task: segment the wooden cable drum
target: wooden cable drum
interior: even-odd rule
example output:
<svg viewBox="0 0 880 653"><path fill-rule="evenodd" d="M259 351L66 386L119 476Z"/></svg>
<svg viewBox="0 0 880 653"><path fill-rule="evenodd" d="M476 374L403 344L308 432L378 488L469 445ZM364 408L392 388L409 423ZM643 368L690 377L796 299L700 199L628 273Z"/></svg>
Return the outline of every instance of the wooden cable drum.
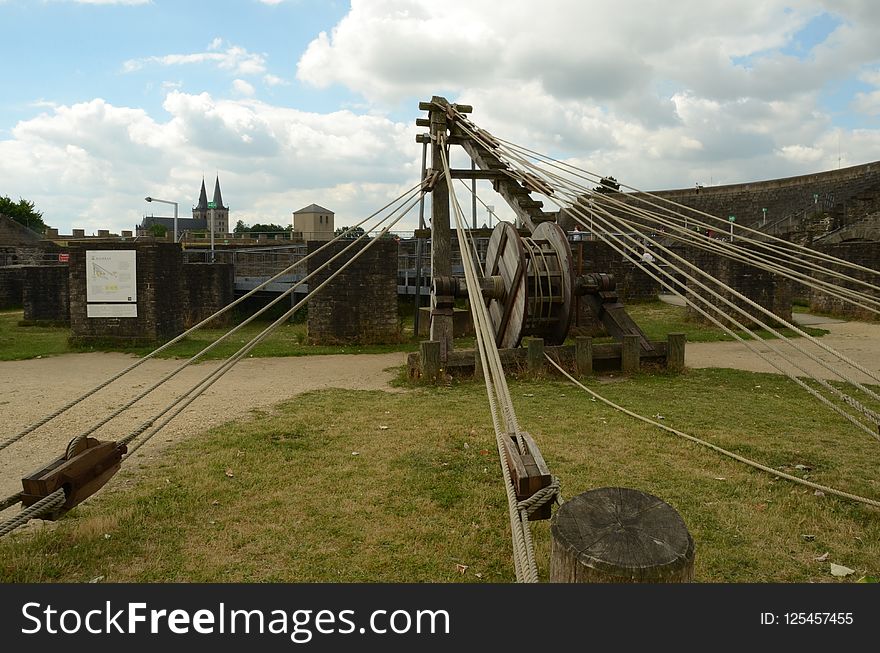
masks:
<svg viewBox="0 0 880 653"><path fill-rule="evenodd" d="M573 311L573 275L572 256L565 232L556 223L548 222L540 223L531 236L521 238L512 224L501 221L493 231L487 247L485 277L500 277L504 290L500 297L488 299L488 309L496 337L497 346L503 348L517 347L524 336L543 338L548 345L561 345L567 335Z"/></svg>

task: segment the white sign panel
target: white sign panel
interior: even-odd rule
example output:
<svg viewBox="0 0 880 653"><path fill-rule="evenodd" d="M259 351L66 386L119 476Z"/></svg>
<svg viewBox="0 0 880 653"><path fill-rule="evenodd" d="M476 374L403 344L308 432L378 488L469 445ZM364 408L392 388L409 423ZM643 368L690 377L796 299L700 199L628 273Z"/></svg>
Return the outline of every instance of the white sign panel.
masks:
<svg viewBox="0 0 880 653"><path fill-rule="evenodd" d="M137 302L136 289L136 250L86 250L86 284L87 302L120 302L133 303Z"/></svg>
<svg viewBox="0 0 880 653"><path fill-rule="evenodd" d="M115 304L87 304L87 318L109 318L113 317L132 318L137 318L137 303L119 303Z"/></svg>

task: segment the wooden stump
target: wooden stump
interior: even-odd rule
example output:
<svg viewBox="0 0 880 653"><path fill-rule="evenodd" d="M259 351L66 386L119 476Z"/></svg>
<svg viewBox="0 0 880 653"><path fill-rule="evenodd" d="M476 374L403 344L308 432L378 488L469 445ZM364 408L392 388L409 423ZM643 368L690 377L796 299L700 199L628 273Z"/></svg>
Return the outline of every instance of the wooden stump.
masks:
<svg viewBox="0 0 880 653"><path fill-rule="evenodd" d="M640 335L624 335L622 339L621 354L621 369L624 374L636 374L639 370L640 348Z"/></svg>
<svg viewBox="0 0 880 653"><path fill-rule="evenodd" d="M587 491L564 503L553 518L551 525L552 540L550 582L599 583L673 583L694 581L695 544L681 516L669 505L656 497L641 491L625 488L611 487Z"/></svg>
<svg viewBox="0 0 880 653"><path fill-rule="evenodd" d="M589 376L593 374L593 356L592 337L586 336L578 336L576 339L576 350L575 354L576 362L576 374L579 376Z"/></svg>
<svg viewBox="0 0 880 653"><path fill-rule="evenodd" d="M421 341L420 346L421 370L421 377L423 381L436 382L440 374L440 362L441 346L439 341Z"/></svg>
<svg viewBox="0 0 880 653"><path fill-rule="evenodd" d="M679 373L683 371L685 366L685 352L686 334L682 333L669 333L667 336L667 371Z"/></svg>

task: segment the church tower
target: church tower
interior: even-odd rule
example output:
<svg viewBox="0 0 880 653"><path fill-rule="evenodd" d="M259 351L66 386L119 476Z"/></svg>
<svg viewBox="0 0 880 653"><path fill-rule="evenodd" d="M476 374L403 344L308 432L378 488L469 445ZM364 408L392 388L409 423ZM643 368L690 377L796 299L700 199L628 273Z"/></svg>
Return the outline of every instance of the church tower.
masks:
<svg viewBox="0 0 880 653"><path fill-rule="evenodd" d="M215 186L212 200L208 201L207 196L204 178L203 178L200 191L199 200L197 206L192 209L194 220L204 221L206 230L210 231L213 223L214 234L221 234L229 233L229 224L228 220L229 208L223 205L222 196L219 183L219 174L215 180Z"/></svg>

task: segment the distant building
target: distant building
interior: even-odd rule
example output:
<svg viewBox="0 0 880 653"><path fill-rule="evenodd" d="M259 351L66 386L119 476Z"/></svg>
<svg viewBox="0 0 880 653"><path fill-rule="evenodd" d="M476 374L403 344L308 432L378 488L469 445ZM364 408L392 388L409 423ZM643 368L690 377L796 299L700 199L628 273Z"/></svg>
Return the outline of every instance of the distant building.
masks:
<svg viewBox="0 0 880 653"><path fill-rule="evenodd" d="M311 204L293 213L293 225L294 231L302 234L302 238L306 241L315 240L328 240L332 239L334 231L334 213L328 209L315 204Z"/></svg>
<svg viewBox="0 0 880 653"><path fill-rule="evenodd" d="M197 231L210 232L210 224L214 224L214 234L224 234L229 233L229 207L224 206L219 183L219 176L216 176L212 202L208 202L204 177L202 181L198 203L196 207L192 208L192 218L178 217L177 224L178 236L186 231ZM151 227L156 224L165 225L168 234L174 233L174 217L160 217L152 216L145 216L141 224L136 226L136 235L149 235Z"/></svg>

